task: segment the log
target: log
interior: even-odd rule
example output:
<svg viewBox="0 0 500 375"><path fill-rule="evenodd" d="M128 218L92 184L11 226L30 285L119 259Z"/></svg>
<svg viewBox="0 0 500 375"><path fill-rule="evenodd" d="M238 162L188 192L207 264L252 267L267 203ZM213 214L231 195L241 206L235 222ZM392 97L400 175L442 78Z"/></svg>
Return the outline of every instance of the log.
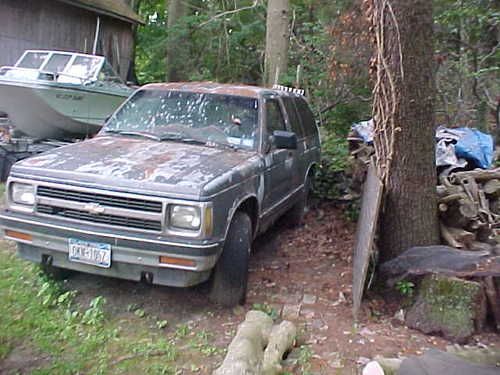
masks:
<svg viewBox="0 0 500 375"><path fill-rule="evenodd" d="M459 242L463 244L466 248L470 248L473 242L476 238L476 237L475 233L470 232L460 228L448 227L447 229L450 234Z"/></svg>
<svg viewBox="0 0 500 375"><path fill-rule="evenodd" d="M441 235L443 239L449 246L459 249L464 247L464 244L458 241L452 234L447 226L442 223L440 223Z"/></svg>
<svg viewBox="0 0 500 375"><path fill-rule="evenodd" d="M410 248L396 258L384 263L380 267L380 271L389 278L388 282L392 285L396 281L411 276L425 275L431 273L439 273L444 275L462 277L480 277L491 276L500 277L500 256L486 252L460 250L445 246L424 246Z"/></svg>
<svg viewBox="0 0 500 375"><path fill-rule="evenodd" d="M500 179L493 179L484 183L483 188L483 190L486 194L491 195L498 196L500 193Z"/></svg>
<svg viewBox="0 0 500 375"><path fill-rule="evenodd" d="M461 199L466 200L468 199L467 195L463 192L459 192L461 193L455 193L444 196L443 197L439 199L439 202L445 203L449 203L449 202L461 200Z"/></svg>
<svg viewBox="0 0 500 375"><path fill-rule="evenodd" d="M441 217L447 226L462 228L466 227L470 221L475 219L478 217L479 211L477 205L473 201L468 198L462 198L462 199L447 201L447 210L445 214L441 213L440 217Z"/></svg>
<svg viewBox="0 0 500 375"><path fill-rule="evenodd" d="M458 185L453 185L449 186L443 185L437 185L437 193L439 198L444 197L448 195L455 194L463 193L464 191L463 187Z"/></svg>
<svg viewBox="0 0 500 375"><path fill-rule="evenodd" d="M493 179L500 179L500 167L495 169L487 170L481 169L477 169L470 171L464 171L452 173L450 176L450 180L453 182L459 182L464 179L469 178L474 179L478 182L485 181Z"/></svg>
<svg viewBox="0 0 500 375"><path fill-rule="evenodd" d="M294 324L288 321L283 321L281 324L274 326L271 331L269 343L264 352L263 365L263 375L275 375L280 374L284 371L281 365L281 361L285 352L289 351L289 349L293 347L297 334L297 330Z"/></svg>
<svg viewBox="0 0 500 375"><path fill-rule="evenodd" d="M241 323L235 336L228 348L227 354L222 364L212 375L232 375L236 374L259 375L262 373L262 362L264 354L264 349L268 342L273 323L272 319L266 314L260 311L251 310L246 315L245 320Z"/></svg>
<svg viewBox="0 0 500 375"><path fill-rule="evenodd" d="M445 203L439 203L438 208L440 212L446 212L448 209L448 205Z"/></svg>
<svg viewBox="0 0 500 375"><path fill-rule="evenodd" d="M486 294L495 322L496 330L500 333L500 295L496 288L494 280L492 276L488 276L484 278L483 282L485 289Z"/></svg>

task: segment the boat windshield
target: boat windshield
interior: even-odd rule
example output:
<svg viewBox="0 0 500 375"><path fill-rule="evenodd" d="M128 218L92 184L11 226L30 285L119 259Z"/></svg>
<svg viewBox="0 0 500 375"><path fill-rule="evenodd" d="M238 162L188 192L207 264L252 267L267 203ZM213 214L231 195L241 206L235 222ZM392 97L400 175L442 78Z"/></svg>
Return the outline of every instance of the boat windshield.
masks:
<svg viewBox="0 0 500 375"><path fill-rule="evenodd" d="M255 149L257 144L258 114L258 100L254 98L226 95L177 91L155 90L139 90L112 117L105 126L104 132L115 133L123 133L146 134L155 136L160 140L168 140L228 145L236 148Z"/></svg>
<svg viewBox="0 0 500 375"><path fill-rule="evenodd" d="M48 52L27 52L22 58L16 65L17 67L29 69L40 69L43 64L44 64L50 53Z"/></svg>

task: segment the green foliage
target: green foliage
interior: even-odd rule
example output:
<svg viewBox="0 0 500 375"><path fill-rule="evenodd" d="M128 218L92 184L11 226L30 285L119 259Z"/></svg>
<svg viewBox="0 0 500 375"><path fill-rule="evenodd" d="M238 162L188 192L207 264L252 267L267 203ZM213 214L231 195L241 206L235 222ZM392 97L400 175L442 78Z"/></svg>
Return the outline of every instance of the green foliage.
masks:
<svg viewBox="0 0 500 375"><path fill-rule="evenodd" d="M306 345L302 345L299 349L300 350L299 352L298 363L300 367L301 373L302 374L304 375L311 374L310 370L311 366L310 362L312 358L313 354L313 352L310 346Z"/></svg>
<svg viewBox="0 0 500 375"><path fill-rule="evenodd" d="M166 45L169 38L183 41L180 51L186 56L182 68L184 74L188 80L212 80L220 82L240 82L255 83L260 81L262 73L261 60L265 36L265 8L263 4L241 11L232 13L225 17L214 17L222 12L233 9L251 6L254 1L242 0L234 2L222 1L200 2L190 10L197 9L181 19L177 25L169 30L165 29L167 16L163 0L150 0L142 2L139 11L140 15L146 20L146 25L138 27L137 36L136 66L138 78L141 84L149 82L165 81L166 69L165 65Z"/></svg>
<svg viewBox="0 0 500 375"><path fill-rule="evenodd" d="M322 159L320 167L316 171L314 183L314 193L318 198L332 200L337 198L341 193L340 185L345 185L346 181L344 171L347 165L349 155L347 141L345 137L338 136L334 133L327 133L322 140Z"/></svg>
<svg viewBox="0 0 500 375"><path fill-rule="evenodd" d="M401 280L397 282L395 286L401 295L409 297L413 296L415 284L412 282L405 280Z"/></svg>

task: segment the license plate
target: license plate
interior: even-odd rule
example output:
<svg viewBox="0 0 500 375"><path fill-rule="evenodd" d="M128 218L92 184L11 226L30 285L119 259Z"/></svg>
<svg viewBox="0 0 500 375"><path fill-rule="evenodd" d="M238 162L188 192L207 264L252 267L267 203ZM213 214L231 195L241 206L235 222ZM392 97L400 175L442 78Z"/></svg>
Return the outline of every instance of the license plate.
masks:
<svg viewBox="0 0 500 375"><path fill-rule="evenodd" d="M104 268L109 268L111 264L111 245L107 244L84 241L76 239L69 239L69 259L70 261L88 264Z"/></svg>

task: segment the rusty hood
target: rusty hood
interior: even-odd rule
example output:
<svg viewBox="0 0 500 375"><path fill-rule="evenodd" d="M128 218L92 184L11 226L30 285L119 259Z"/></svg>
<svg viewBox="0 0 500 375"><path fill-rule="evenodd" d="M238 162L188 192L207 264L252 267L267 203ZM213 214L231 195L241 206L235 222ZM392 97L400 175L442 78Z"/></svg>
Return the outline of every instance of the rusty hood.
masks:
<svg viewBox="0 0 500 375"><path fill-rule="evenodd" d="M21 177L31 176L40 179L85 186L91 186L122 191L132 191L164 196L194 198L199 198L204 195L216 193L213 189L203 189L207 185L212 187L214 181L219 181L221 176L227 176L233 170L252 170L248 166L259 161L255 152L222 148L168 141L159 141L119 136L99 136L94 139L58 148L43 154L20 161L13 166L11 175ZM234 183L245 177L235 172L235 178L230 180Z"/></svg>

